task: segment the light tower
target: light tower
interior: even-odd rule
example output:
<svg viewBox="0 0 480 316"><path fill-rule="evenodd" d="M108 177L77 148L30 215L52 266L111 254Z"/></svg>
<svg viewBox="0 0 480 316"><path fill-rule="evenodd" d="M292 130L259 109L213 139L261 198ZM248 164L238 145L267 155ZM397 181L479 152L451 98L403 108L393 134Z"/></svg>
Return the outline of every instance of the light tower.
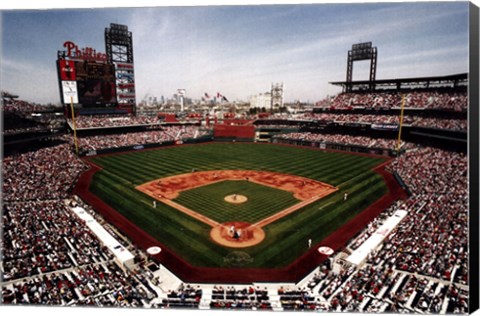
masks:
<svg viewBox="0 0 480 316"><path fill-rule="evenodd" d="M372 92L375 88L375 84L377 59L377 48L372 46L372 42L364 42L366 43L353 44L352 49L348 51L347 66L346 82L347 82L346 88L347 92L351 92L351 87L348 83L352 82L353 70L353 65L354 61L366 60L370 59L370 67L369 88Z"/></svg>

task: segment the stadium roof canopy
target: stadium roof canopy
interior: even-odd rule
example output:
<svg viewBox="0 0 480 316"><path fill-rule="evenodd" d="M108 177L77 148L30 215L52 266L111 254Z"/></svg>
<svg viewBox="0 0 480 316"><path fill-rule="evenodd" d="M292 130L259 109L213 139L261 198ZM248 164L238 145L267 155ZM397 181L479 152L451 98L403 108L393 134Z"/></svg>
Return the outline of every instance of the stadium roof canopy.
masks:
<svg viewBox="0 0 480 316"><path fill-rule="evenodd" d="M19 97L18 95L15 95L8 92L2 91L1 93L1 97L5 99L15 99Z"/></svg>
<svg viewBox="0 0 480 316"><path fill-rule="evenodd" d="M385 90L393 90L416 89L444 88L467 87L468 83L468 74L465 73L451 75L431 77L404 78L402 79L389 79L375 80L373 86L370 80L346 82L348 81L329 82L334 85L342 86L343 91L371 91L372 85L374 91Z"/></svg>

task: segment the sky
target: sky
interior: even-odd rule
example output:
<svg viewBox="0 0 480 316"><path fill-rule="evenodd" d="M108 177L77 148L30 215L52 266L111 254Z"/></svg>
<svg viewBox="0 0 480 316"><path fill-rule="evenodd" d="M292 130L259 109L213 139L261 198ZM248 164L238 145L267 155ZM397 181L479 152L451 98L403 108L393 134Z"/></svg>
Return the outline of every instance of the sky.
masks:
<svg viewBox="0 0 480 316"><path fill-rule="evenodd" d="M187 97L199 100L205 93L214 94L219 92L231 101L239 100L248 101L249 96L269 91L272 83L283 83L285 102L301 101L314 102L342 91L329 82L344 81L346 77L347 53L353 44L370 41L378 50L377 79L437 76L468 72L468 2L453 2L329 3L226 5L213 4L152 7L131 7L137 3L130 1L130 7L102 8L19 9L4 8L1 14L1 38L0 89L19 95L24 100L39 103L60 103L60 97L55 64L58 50L63 50L63 43L69 39L81 47L92 47L105 53L104 30L112 23L125 24L133 34L133 43L137 102L147 97L170 97L179 89L185 89ZM369 61L356 61L353 68L353 80L366 80L369 76Z"/></svg>

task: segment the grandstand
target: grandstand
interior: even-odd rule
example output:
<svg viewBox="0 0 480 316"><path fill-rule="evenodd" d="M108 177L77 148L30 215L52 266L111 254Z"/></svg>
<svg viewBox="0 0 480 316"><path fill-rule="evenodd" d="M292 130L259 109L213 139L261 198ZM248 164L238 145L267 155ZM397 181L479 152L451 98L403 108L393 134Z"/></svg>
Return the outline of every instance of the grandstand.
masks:
<svg viewBox="0 0 480 316"><path fill-rule="evenodd" d="M2 295L4 304L31 304L168 307L256 310L314 310L337 311L465 313L468 309L468 234L466 130L467 97L465 89L445 92L450 96L446 97L435 88L430 92L414 89L389 92L389 98L370 92L340 94L332 99L319 102L312 112L299 117L281 118L274 116L240 122L270 133L270 142L390 156L399 155L387 167L402 180L410 195L407 200L394 202L348 243L346 247L296 283L258 285L251 284L216 284L212 287L179 279L159 262L155 262L145 250L138 247L94 210L70 192L79 176L88 166L72 153L73 142L70 121L46 137L45 146L7 156L3 163L4 181L4 249ZM82 154L91 154L131 150L135 146L154 147L181 141L191 142L201 135L211 135L197 140L211 142L213 134L196 123L165 123L151 117L85 117L78 119L78 138ZM90 213L135 259L127 268L119 263L113 251L72 211L80 206L81 211ZM352 254L377 233L382 226L398 210L407 210L407 215L361 263L351 263L343 254ZM399 97L394 93L419 96L414 109L407 114L401 151L397 152L396 136L398 128L398 118L392 112L394 106L377 102ZM4 113L13 115L38 113L34 104L3 97ZM44 122L27 122L24 129L6 126L5 135L39 133ZM433 109L428 106L434 98L460 104L458 113L440 106ZM426 127L414 124L427 118L437 125ZM10 146L18 147L17 143L7 141L4 146L8 154ZM366 100L352 109L350 100ZM48 190L40 190L37 186L42 183L49 183ZM31 147L26 137L21 146ZM59 288L52 284L65 284ZM452 195L449 188L456 188ZM446 170L440 174L434 170ZM90 278L96 285L92 288Z"/></svg>
<svg viewBox="0 0 480 316"><path fill-rule="evenodd" d="M344 91L316 102L314 107L301 113L219 114L214 120L203 110L178 113L143 113L136 105L132 86L126 90L130 96L112 110L108 108L69 108L68 100L60 107L33 104L7 92L2 92L4 155L2 162L2 222L1 303L8 305L78 306L205 310L289 311L464 314L471 311L470 298L472 282L469 267L472 251L469 242L469 141L469 77L466 73L437 77L391 79L333 82ZM210 207L216 204L208 193L234 194L241 184L253 193L253 185L268 187L268 195L283 207L248 223L236 208L234 220L222 220L194 207L197 203ZM325 196L297 197L312 187L310 181L329 190ZM243 249L239 242L256 237L252 227L262 229L267 238ZM300 226L325 215L322 237L316 227ZM236 247L219 245L212 232L223 227L222 237ZM200 181L201 176L211 177L206 183L187 186L185 178ZM336 224L328 211L342 213L345 222ZM234 168L246 172L239 174L217 180ZM181 189L167 191L167 180ZM199 249L183 249L191 254L177 252L187 244ZM259 252L269 249L271 257L262 258ZM282 242L288 245L279 253L274 252ZM205 192L193 191L215 185L219 185ZM140 191L146 184L158 190ZM177 192L190 192L188 196L176 197ZM231 224L232 236L228 235L226 223ZM196 258L195 251L204 253L204 257ZM233 149L246 148L243 155ZM256 176L260 174L269 174L260 180ZM292 178L279 177L288 173Z"/></svg>

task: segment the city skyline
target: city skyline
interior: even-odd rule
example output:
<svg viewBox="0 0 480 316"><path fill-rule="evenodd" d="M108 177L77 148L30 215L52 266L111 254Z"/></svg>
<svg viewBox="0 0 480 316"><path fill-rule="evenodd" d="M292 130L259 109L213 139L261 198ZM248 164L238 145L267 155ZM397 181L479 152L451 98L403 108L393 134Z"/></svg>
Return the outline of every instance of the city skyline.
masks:
<svg viewBox="0 0 480 316"><path fill-rule="evenodd" d="M468 2L430 2L406 3L349 3L277 5L116 8L30 10L2 10L2 37L1 88L28 101L40 103L60 103L60 97L55 64L57 50L63 50L63 43L69 40L81 47L90 47L105 53L104 29L114 23L127 25L133 36L137 102L148 96L169 97L179 89L186 89L187 98L200 99L205 93L214 94L219 92L231 101L239 100L248 101L248 96L269 91L272 83L283 82L285 86L285 102L292 102L297 100L314 102L342 91L328 82L345 81L347 54L353 43L370 42L378 48L377 79L437 76L468 72ZM353 80L368 79L369 63L364 61L354 63Z"/></svg>

